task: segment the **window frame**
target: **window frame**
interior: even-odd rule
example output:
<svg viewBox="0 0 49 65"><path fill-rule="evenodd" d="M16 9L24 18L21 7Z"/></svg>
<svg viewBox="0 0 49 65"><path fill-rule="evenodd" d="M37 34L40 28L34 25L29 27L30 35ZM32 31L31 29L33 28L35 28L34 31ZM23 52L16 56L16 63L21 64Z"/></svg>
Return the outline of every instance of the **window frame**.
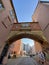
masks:
<svg viewBox="0 0 49 65"><path fill-rule="evenodd" d="M15 19L15 15L13 9L9 11L10 15L13 20Z"/></svg>
<svg viewBox="0 0 49 65"><path fill-rule="evenodd" d="M4 8L4 6L2 0L0 0L0 10L3 10Z"/></svg>

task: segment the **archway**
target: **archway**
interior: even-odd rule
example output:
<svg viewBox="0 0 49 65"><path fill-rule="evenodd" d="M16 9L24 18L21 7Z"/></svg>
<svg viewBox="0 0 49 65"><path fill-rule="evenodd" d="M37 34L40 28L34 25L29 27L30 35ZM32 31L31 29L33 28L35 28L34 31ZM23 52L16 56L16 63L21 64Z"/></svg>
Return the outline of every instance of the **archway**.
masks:
<svg viewBox="0 0 49 65"><path fill-rule="evenodd" d="M38 22L35 22L31 23L22 23L14 24L10 33L5 43L6 43L1 54L0 59L0 65L2 62L5 55L6 57L6 55L8 51L9 46L13 43L11 42L13 42L19 39L24 38L28 38L33 39L41 43L42 45L43 43L43 42L47 41L44 36L42 31L41 30L41 29Z"/></svg>
<svg viewBox="0 0 49 65"><path fill-rule="evenodd" d="M42 45L43 41L43 40L41 36L31 34L27 33L23 33L22 35L22 33L18 35L14 35L11 37L6 41L6 45L5 45L3 50L1 54L0 61L1 64L3 60L3 59L6 55L8 51L9 47L12 43L13 42L19 39L24 38L28 38L33 39L41 43Z"/></svg>

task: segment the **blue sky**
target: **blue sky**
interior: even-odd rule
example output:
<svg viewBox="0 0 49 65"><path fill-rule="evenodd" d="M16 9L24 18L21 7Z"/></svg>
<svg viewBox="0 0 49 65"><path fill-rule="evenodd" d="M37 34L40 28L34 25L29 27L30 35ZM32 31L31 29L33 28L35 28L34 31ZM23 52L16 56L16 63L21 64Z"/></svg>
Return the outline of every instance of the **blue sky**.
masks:
<svg viewBox="0 0 49 65"><path fill-rule="evenodd" d="M38 2L38 0L13 0L13 2L15 9L17 17L19 22L32 22L32 16L34 12Z"/></svg>
<svg viewBox="0 0 49 65"><path fill-rule="evenodd" d="M20 40L22 40L22 43L26 44L30 44L28 45L32 46L34 45L34 40L28 38L24 38Z"/></svg>
<svg viewBox="0 0 49 65"><path fill-rule="evenodd" d="M36 7L38 3L38 0L12 0L14 5L15 10L18 20L18 22L32 22L32 16L34 13ZM49 0L40 0L43 1L49 1Z"/></svg>
<svg viewBox="0 0 49 65"><path fill-rule="evenodd" d="M40 0L43 1L49 1L49 0Z"/></svg>

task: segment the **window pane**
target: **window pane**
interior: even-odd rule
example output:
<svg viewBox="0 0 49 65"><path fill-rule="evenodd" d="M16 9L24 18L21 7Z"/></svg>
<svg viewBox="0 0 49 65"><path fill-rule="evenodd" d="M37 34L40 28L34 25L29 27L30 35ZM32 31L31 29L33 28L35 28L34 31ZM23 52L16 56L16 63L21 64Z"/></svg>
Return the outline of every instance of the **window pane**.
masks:
<svg viewBox="0 0 49 65"><path fill-rule="evenodd" d="M14 11L12 10L10 10L10 15L12 18L13 20L15 18L14 13Z"/></svg>
<svg viewBox="0 0 49 65"><path fill-rule="evenodd" d="M2 4L0 2L0 8L2 8Z"/></svg>
<svg viewBox="0 0 49 65"><path fill-rule="evenodd" d="M2 1L0 0L0 9L3 9L4 7Z"/></svg>

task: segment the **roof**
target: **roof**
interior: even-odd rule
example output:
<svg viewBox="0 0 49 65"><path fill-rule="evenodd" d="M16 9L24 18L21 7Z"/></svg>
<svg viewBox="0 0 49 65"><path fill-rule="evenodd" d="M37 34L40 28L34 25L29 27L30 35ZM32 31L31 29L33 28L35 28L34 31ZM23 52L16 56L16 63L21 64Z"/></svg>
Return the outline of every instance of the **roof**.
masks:
<svg viewBox="0 0 49 65"><path fill-rule="evenodd" d="M40 1L40 3L42 3L46 5L49 5L49 1Z"/></svg>

